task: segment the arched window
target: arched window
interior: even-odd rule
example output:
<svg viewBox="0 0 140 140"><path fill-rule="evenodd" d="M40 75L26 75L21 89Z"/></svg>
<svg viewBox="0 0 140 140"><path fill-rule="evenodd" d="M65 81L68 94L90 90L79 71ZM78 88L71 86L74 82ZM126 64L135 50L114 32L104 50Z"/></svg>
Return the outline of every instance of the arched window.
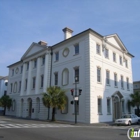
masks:
<svg viewBox="0 0 140 140"><path fill-rule="evenodd" d="M14 85L14 93L18 92L17 91L17 82L15 82Z"/></svg>
<svg viewBox="0 0 140 140"><path fill-rule="evenodd" d="M69 72L67 68L65 68L62 73L62 84L63 86L68 85L69 79Z"/></svg>
<svg viewBox="0 0 140 140"><path fill-rule="evenodd" d="M62 114L67 114L68 112L68 97L66 97L66 101L65 108L62 110L61 111Z"/></svg>

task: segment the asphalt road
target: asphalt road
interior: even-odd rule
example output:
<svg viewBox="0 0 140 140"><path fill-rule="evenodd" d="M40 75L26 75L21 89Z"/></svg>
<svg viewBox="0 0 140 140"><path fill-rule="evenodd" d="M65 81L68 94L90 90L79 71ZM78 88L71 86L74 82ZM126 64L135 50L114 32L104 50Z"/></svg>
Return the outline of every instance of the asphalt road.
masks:
<svg viewBox="0 0 140 140"><path fill-rule="evenodd" d="M41 121L24 120L20 119L5 118L1 119L0 117L0 140L128 140L127 135L127 133L128 127L126 126L119 127L115 126L102 126L86 125L82 125L78 124L78 125L67 124L53 123ZM138 128L140 126L134 126Z"/></svg>

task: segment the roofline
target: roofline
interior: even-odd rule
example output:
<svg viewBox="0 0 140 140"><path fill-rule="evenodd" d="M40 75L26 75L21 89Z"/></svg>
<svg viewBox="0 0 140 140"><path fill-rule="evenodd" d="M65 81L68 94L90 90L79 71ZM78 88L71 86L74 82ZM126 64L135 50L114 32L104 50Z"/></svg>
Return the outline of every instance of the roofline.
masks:
<svg viewBox="0 0 140 140"><path fill-rule="evenodd" d="M140 82L140 81L133 81L133 83L136 83Z"/></svg>
<svg viewBox="0 0 140 140"><path fill-rule="evenodd" d="M102 38L103 38L103 36L92 29L90 28L86 30L84 30L84 31L77 34L71 37L60 42L56 44L52 45L52 48L57 46L58 45L59 45L70 40L74 39L74 38L87 32L91 32L90 31L96 34Z"/></svg>
<svg viewBox="0 0 140 140"><path fill-rule="evenodd" d="M23 61L21 60L8 66L6 67L8 68L21 62Z"/></svg>

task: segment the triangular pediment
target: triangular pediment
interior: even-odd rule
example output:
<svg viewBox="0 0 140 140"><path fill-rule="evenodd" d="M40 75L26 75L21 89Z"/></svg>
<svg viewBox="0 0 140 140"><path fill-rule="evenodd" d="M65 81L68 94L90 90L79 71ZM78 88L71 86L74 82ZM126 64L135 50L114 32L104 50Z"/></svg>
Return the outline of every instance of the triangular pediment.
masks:
<svg viewBox="0 0 140 140"><path fill-rule="evenodd" d="M21 60L22 60L30 56L32 56L32 55L37 53L38 52L45 50L47 47L42 45L37 44L39 43L34 43L34 41L24 54L21 58Z"/></svg>
<svg viewBox="0 0 140 140"><path fill-rule="evenodd" d="M120 39L118 35L116 34L112 34L114 35L105 36L106 40L113 45L119 49L123 51L126 51L127 53L127 50L123 43Z"/></svg>

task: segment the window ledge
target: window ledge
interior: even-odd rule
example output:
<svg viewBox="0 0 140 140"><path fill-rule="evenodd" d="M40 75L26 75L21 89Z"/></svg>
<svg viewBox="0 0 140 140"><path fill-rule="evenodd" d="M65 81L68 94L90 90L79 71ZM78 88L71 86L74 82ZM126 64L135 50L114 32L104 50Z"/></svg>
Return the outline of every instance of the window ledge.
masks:
<svg viewBox="0 0 140 140"><path fill-rule="evenodd" d="M110 113L106 114L109 115L113 115Z"/></svg>
<svg viewBox="0 0 140 140"><path fill-rule="evenodd" d="M98 113L97 115L104 115L102 113Z"/></svg>
<svg viewBox="0 0 140 140"><path fill-rule="evenodd" d="M118 86L114 86L114 88L118 88Z"/></svg>
<svg viewBox="0 0 140 140"><path fill-rule="evenodd" d="M97 81L97 84L102 84L102 83Z"/></svg>
<svg viewBox="0 0 140 140"><path fill-rule="evenodd" d="M54 63L58 62L60 60L55 60Z"/></svg>
<svg viewBox="0 0 140 140"><path fill-rule="evenodd" d="M80 55L79 54L79 53L77 53L72 56Z"/></svg>

